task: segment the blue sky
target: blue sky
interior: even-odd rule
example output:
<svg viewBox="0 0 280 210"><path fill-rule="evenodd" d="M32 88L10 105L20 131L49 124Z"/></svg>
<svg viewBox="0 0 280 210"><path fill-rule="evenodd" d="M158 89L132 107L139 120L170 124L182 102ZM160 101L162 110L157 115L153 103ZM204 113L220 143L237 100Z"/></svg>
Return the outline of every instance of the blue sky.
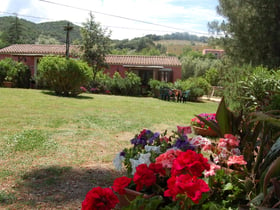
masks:
<svg viewBox="0 0 280 210"><path fill-rule="evenodd" d="M18 17L26 19L35 22L41 22L63 20L68 20L78 25L86 21L89 16L89 11L92 10L96 21L100 23L103 27L111 30L111 38L116 39L129 39L150 34L156 34L160 35L178 32L187 32L198 35L208 35L207 23L214 20L222 21L222 17L216 13L216 8L218 4L218 0L116 0L38 0L1 0L0 9L0 16L7 16L17 12ZM147 24L142 22L155 23L153 24Z"/></svg>

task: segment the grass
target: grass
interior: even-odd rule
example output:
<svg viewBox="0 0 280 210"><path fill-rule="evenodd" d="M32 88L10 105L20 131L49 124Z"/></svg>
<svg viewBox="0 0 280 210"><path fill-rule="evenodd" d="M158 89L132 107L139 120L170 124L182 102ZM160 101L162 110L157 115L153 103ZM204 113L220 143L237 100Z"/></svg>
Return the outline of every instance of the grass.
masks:
<svg viewBox="0 0 280 210"><path fill-rule="evenodd" d="M18 209L58 208L62 205L68 209L78 209L87 191L97 185L105 186L110 185L114 177L119 175L112 166L112 161L116 153L125 147L129 146L129 140L143 128L148 128L154 131L175 130L177 125L189 125L191 119L196 114L204 112L215 112L218 104L213 102L201 103L195 103L189 102L185 104L165 101L153 98L127 97L119 96L84 94L76 98L57 97L46 91L37 90L0 88L0 182L1 198L0 207Z"/></svg>

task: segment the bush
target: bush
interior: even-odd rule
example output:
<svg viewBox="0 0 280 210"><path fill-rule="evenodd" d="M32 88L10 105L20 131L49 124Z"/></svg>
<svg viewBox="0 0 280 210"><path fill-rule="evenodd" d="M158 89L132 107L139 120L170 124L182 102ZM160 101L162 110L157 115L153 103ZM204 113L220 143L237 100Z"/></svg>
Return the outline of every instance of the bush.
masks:
<svg viewBox="0 0 280 210"><path fill-rule="evenodd" d="M211 87L211 86L204 78L200 77L193 77L195 78L190 78L186 80L182 81L176 81L175 86L177 86L175 87L184 91L186 90L190 90L189 96L188 100L193 101L197 101L199 97L200 97L206 94L210 91Z"/></svg>
<svg viewBox="0 0 280 210"><path fill-rule="evenodd" d="M28 67L28 66L21 62L14 61L14 60L10 58L7 58L0 61L0 83L3 83L5 80L13 82L13 86L15 87L24 88L28 88L30 84L29 83L31 75L30 70Z"/></svg>
<svg viewBox="0 0 280 210"><path fill-rule="evenodd" d="M168 82L170 83L165 82L152 79L151 79L148 84L152 92L153 97L159 97L159 92L161 88L165 88L166 87L171 89L175 87L174 86L173 83Z"/></svg>
<svg viewBox="0 0 280 210"><path fill-rule="evenodd" d="M276 95L279 95L280 89L280 71L274 71L260 66L254 68L250 66L244 66L240 68L231 68L231 70L227 75L227 81L224 81L224 85L225 89L224 94L231 109L236 110L244 110L245 112L262 111L267 111L272 108L277 108L277 101L279 100Z"/></svg>
<svg viewBox="0 0 280 210"><path fill-rule="evenodd" d="M84 62L71 59L68 59L56 56L46 56L41 59L38 68L38 76L40 83L45 82L51 89L55 91L56 95L67 96L76 96L81 93L80 86L88 86L89 81L92 79L93 73L91 68Z"/></svg>
<svg viewBox="0 0 280 210"><path fill-rule="evenodd" d="M95 80L91 82L91 84L90 89L92 93L105 93L109 91L113 94L120 95L132 96L136 96L140 94L140 89L141 81L140 77L135 74L131 72L125 72L125 76L123 79L121 76L118 72L115 73L112 78L108 75L101 72L100 71L97 75Z"/></svg>

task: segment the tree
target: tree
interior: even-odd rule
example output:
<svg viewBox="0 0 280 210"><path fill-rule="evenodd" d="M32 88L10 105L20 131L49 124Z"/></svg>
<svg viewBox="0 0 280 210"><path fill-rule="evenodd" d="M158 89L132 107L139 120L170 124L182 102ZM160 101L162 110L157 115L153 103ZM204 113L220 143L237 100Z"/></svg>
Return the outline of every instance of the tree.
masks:
<svg viewBox="0 0 280 210"><path fill-rule="evenodd" d="M22 38L23 26L20 22L17 16L15 17L15 21L12 23L11 24L7 31L8 32L3 33L2 37L6 43L11 44L18 44L23 42Z"/></svg>
<svg viewBox="0 0 280 210"><path fill-rule="evenodd" d="M222 43L227 55L229 55L235 62L240 64L251 63L253 66L262 65L272 68L279 67L280 63L280 7L279 0L219 0L219 6L216 8L218 13L226 18L226 21L221 23L218 27L216 23L209 24L210 27L223 31L225 37L221 39Z"/></svg>
<svg viewBox="0 0 280 210"><path fill-rule="evenodd" d="M111 49L110 31L108 34L107 29L103 29L100 24L94 21L94 16L90 12L90 17L87 21L86 23L83 23L83 27L81 29L81 33L82 39L81 48L83 53L82 56L83 60L87 62L93 69L93 79L95 79L97 72L98 72L104 69L107 65L105 61L105 56L110 53Z"/></svg>

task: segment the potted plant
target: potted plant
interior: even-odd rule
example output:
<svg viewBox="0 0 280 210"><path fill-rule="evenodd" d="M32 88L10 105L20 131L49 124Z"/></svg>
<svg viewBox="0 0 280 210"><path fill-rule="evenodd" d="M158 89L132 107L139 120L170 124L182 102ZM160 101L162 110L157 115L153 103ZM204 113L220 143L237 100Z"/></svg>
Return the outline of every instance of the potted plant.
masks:
<svg viewBox="0 0 280 210"><path fill-rule="evenodd" d="M202 113L197 116L191 119L191 124L195 134L205 136L210 136L214 137L217 136L217 133L207 124L203 121L202 122L201 118L205 119L205 120L213 123L217 123L216 116L216 114L214 113Z"/></svg>
<svg viewBox="0 0 280 210"><path fill-rule="evenodd" d="M4 82L3 80L3 85L4 87L8 87L11 88L13 84L12 79L12 77L10 76L6 76Z"/></svg>

